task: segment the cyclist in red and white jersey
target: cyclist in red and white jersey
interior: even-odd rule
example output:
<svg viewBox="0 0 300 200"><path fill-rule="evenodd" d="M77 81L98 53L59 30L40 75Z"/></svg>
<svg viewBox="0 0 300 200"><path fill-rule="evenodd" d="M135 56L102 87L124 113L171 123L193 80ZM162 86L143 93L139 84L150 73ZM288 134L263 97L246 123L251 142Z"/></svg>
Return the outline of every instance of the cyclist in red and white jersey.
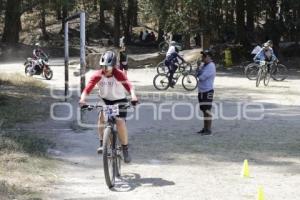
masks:
<svg viewBox="0 0 300 200"><path fill-rule="evenodd" d="M117 57L115 52L111 51L106 51L102 56L100 60L100 65L102 68L98 70L93 74L83 92L79 101L80 105L86 105L86 98L91 92L96 85L98 85L100 98L103 100L106 105L111 105L118 104L120 111L119 115L117 118L116 124L120 140L122 145L124 160L127 164L132 160L128 152L128 136L127 129L125 121L127 114L127 112L124 106L128 101L126 97L126 93L129 93L131 96L131 101L134 106L138 101L136 96L132 85L125 74L117 68ZM104 116L102 112L99 116L98 122L100 141L100 146L97 151L102 154L103 137L104 126Z"/></svg>

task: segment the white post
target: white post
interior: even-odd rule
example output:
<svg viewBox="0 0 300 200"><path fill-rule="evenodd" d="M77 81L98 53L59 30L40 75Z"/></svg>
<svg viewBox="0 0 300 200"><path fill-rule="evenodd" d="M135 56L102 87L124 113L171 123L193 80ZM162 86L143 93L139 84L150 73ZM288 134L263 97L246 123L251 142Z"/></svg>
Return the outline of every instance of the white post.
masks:
<svg viewBox="0 0 300 200"><path fill-rule="evenodd" d="M65 101L67 101L67 97L69 93L69 46L68 41L69 43L68 38L68 23L69 22L65 21L64 28L64 36L65 50L64 48L65 54Z"/></svg>
<svg viewBox="0 0 300 200"><path fill-rule="evenodd" d="M86 66L85 49L86 36L85 23L85 13L83 12L81 13L80 14L80 74L81 78L80 83L81 87L81 91L82 93L85 86L85 80Z"/></svg>

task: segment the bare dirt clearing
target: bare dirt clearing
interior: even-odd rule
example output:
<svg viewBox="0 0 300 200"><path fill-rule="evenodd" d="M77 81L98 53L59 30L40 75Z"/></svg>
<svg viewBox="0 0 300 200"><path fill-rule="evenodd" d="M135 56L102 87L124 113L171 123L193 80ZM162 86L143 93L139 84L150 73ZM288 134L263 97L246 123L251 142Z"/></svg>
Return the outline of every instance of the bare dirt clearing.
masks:
<svg viewBox="0 0 300 200"><path fill-rule="evenodd" d="M194 133L203 127L196 114L189 120L173 120L169 111L161 114L162 120L156 120L153 113L153 107L145 105L152 103L158 107L163 103L167 103L164 108L172 111L173 103L191 103L197 111L196 92L186 93L179 84L174 90L163 92L158 92L153 89L152 82L155 73L154 69L129 70L129 78L136 85L136 89L141 96L142 102L139 109L139 119L133 119L128 121L131 149L133 160L132 164L122 166L123 179L118 181L115 190L111 191L106 188L101 159L96 153L98 142L95 130L88 130L74 129L74 119L64 122L49 120L45 123L37 123L34 128L42 128L58 142L53 156L62 161L61 168L56 174L61 179L46 191L45 199L177 199L246 200L255 199L258 187L264 186L266 199L278 200L287 199L297 199L300 195L300 145L300 131L299 73L295 69L288 80L283 82L277 82L271 81L269 87L256 88L255 83L237 74L229 74L219 71L216 81L216 114L220 114L221 106L225 116L231 117L238 113L239 105L244 105L248 103L260 103L264 107L262 120L256 121L243 118L239 119L227 119L217 118L214 122L213 136L202 137ZM53 67L54 73L54 80L48 82L52 88L63 89L63 67ZM240 178L244 158L249 160L251 178L246 179ZM184 105L178 105L173 109L178 117L190 116L190 110ZM79 82L78 78L71 77L71 85L76 92ZM76 111L78 97L74 94L74 98L70 101ZM88 114L87 119L92 122L96 114ZM21 69L11 66L10 70L14 72ZM5 70L5 66L1 66L0 70ZM26 124L20 127L26 129ZM58 113L65 113L62 109Z"/></svg>

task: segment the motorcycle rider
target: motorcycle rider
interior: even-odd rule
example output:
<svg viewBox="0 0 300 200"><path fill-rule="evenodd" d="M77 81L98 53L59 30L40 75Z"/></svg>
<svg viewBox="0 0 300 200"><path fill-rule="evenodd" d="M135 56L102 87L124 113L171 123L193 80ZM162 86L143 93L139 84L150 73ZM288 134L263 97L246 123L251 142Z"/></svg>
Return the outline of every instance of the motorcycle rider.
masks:
<svg viewBox="0 0 300 200"><path fill-rule="evenodd" d="M43 59L47 59L48 56L47 55L41 48L41 47L40 43L36 43L35 46L34 50L33 51L33 58L36 59L41 59L39 58Z"/></svg>
<svg viewBox="0 0 300 200"><path fill-rule="evenodd" d="M49 60L48 59L48 55L41 49L41 47L40 43L35 43L35 46L33 52L33 60L34 58L37 62L37 64L30 69L30 73L33 74L35 74L38 69L35 67L39 67L39 68L44 64L40 62L45 61ZM39 60L41 59L42 61Z"/></svg>

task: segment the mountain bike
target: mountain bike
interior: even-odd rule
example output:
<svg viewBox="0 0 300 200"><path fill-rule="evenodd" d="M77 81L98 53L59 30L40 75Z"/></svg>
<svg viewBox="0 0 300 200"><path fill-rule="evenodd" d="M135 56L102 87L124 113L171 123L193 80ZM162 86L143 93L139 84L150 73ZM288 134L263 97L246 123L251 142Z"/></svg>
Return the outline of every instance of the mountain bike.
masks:
<svg viewBox="0 0 300 200"><path fill-rule="evenodd" d="M165 74L169 73L169 67L165 65L165 61L163 61L157 64L159 65L156 66L157 72L157 74ZM192 64L188 62L183 62L179 64L178 69L179 70L182 72L186 71L187 72L191 72L192 70Z"/></svg>
<svg viewBox="0 0 300 200"><path fill-rule="evenodd" d="M177 70L174 74L173 78L172 83L169 82L169 78L168 78L170 75L169 69L164 73L159 73L154 77L153 82L154 87L158 90L167 90L170 86L170 84L176 85L176 84L181 76L182 76L182 85L184 89L188 91L192 91L196 89L198 85L198 81L197 77L195 73L192 73L190 68L182 67L179 65Z"/></svg>
<svg viewBox="0 0 300 200"><path fill-rule="evenodd" d="M119 114L119 104L113 105L107 105L103 106L99 105L86 105L80 108L85 111L85 110L90 111L97 109L99 109L99 113L103 112L105 117L105 126L103 138L103 165L105 178L107 186L110 188L114 187L116 177L121 177L121 168L122 152L122 148L118 139L118 133L116 127L116 119ZM131 107L130 103L126 103L122 109L126 109Z"/></svg>
<svg viewBox="0 0 300 200"><path fill-rule="evenodd" d="M271 78L276 81L284 81L288 76L288 70L286 66L277 62L275 62L272 66L271 74ZM245 66L244 72L246 77L250 80L256 80L259 69L260 68L258 63L256 63L252 62L254 63L249 63L249 64Z"/></svg>
<svg viewBox="0 0 300 200"><path fill-rule="evenodd" d="M271 74L273 62L261 61L260 60L259 67L259 68L256 79L256 87L259 87L261 80L264 80L264 85L267 86L268 86L271 76Z"/></svg>

